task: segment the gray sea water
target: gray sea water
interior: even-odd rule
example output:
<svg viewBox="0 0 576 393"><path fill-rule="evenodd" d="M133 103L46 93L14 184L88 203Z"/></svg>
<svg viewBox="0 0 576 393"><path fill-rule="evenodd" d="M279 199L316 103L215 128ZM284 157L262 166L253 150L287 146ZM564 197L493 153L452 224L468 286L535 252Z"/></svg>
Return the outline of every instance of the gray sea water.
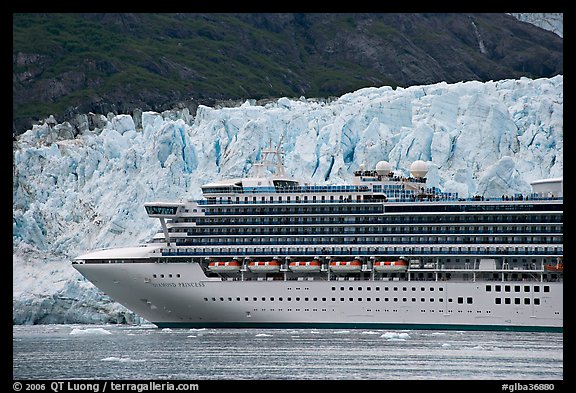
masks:
<svg viewBox="0 0 576 393"><path fill-rule="evenodd" d="M18 380L37 379L144 380L423 380L563 380L563 335L556 333L492 332L410 330L217 329L159 329L152 325L131 326L107 325L38 325L34 326L13 326L13 379Z"/></svg>

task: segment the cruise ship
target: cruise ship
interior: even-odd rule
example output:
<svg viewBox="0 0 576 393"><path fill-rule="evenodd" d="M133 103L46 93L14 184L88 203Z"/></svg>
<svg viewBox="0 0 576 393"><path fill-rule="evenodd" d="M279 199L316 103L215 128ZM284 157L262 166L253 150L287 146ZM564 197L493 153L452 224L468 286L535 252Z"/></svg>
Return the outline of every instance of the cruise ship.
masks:
<svg viewBox="0 0 576 393"><path fill-rule="evenodd" d="M311 185L286 175L278 150L266 149L248 177L222 180L203 185L201 200L160 201L144 203L148 216L160 220L159 231L148 243L137 246L93 251L75 258L72 265L105 294L160 328L336 328L542 331L563 332L563 178L534 181L531 194L465 198L426 185L427 165L424 161L413 162L406 177L393 172L389 163L381 160L371 171L361 167L348 185Z"/></svg>

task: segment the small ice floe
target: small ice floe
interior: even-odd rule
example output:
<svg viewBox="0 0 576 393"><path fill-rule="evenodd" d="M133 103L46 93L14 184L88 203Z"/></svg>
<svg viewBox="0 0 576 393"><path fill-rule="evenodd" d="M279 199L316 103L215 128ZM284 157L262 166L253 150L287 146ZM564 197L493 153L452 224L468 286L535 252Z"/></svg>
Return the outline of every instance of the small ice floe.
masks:
<svg viewBox="0 0 576 393"><path fill-rule="evenodd" d="M452 345L448 343L444 343L440 346L445 347L449 347Z"/></svg>
<svg viewBox="0 0 576 393"><path fill-rule="evenodd" d="M446 335L446 333L444 332L435 332L431 333L431 335Z"/></svg>
<svg viewBox="0 0 576 393"><path fill-rule="evenodd" d="M315 330L310 331L311 334L320 334L320 332Z"/></svg>
<svg viewBox="0 0 576 393"><path fill-rule="evenodd" d="M165 332L172 332L172 329L170 328L164 328L160 331Z"/></svg>
<svg viewBox="0 0 576 393"><path fill-rule="evenodd" d="M145 360L137 360L129 358L117 357L111 356L113 357L108 357L101 359L101 361L120 362L145 362Z"/></svg>
<svg viewBox="0 0 576 393"><path fill-rule="evenodd" d="M348 330L337 330L339 331L334 331L334 334L343 334L350 333L350 331Z"/></svg>
<svg viewBox="0 0 576 393"><path fill-rule="evenodd" d="M254 335L257 337L272 337L272 335L271 334L261 333L259 334Z"/></svg>
<svg viewBox="0 0 576 393"><path fill-rule="evenodd" d="M87 329L74 328L70 333L70 335L108 335L112 334L111 332L105 329L101 328L85 328Z"/></svg>
<svg viewBox="0 0 576 393"><path fill-rule="evenodd" d="M364 331L362 332L361 333L361 334L370 335L376 335L381 333L374 331Z"/></svg>
<svg viewBox="0 0 576 393"><path fill-rule="evenodd" d="M390 341L405 341L405 340L410 338L410 334L403 332L386 332L379 337L384 338L385 338L389 340Z"/></svg>
<svg viewBox="0 0 576 393"><path fill-rule="evenodd" d="M206 334L206 328L199 328L197 329L193 328L189 330L192 334L187 337L197 337L202 336Z"/></svg>

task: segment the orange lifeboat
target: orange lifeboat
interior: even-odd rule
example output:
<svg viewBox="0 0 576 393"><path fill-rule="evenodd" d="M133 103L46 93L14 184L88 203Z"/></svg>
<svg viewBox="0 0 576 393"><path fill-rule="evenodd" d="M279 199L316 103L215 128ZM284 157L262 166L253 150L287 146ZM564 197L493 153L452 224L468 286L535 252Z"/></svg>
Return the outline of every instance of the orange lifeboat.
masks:
<svg viewBox="0 0 576 393"><path fill-rule="evenodd" d="M321 264L318 260L314 260L312 261L300 261L290 262L289 265L289 269L294 272L316 272L320 271L321 265Z"/></svg>
<svg viewBox="0 0 576 393"><path fill-rule="evenodd" d="M562 273L563 271L563 262L559 262L555 264L548 264L544 266L544 269L549 272L558 272Z"/></svg>
<svg viewBox="0 0 576 393"><path fill-rule="evenodd" d="M330 262L330 269L334 272L357 272L361 271L362 263L362 262L356 259L355 260L349 261L334 261Z"/></svg>
<svg viewBox="0 0 576 393"><path fill-rule="evenodd" d="M210 262L208 266L208 269L213 272L235 272L239 271L240 267L240 263L237 261L213 261L215 262Z"/></svg>
<svg viewBox="0 0 576 393"><path fill-rule="evenodd" d="M273 261L253 261L248 263L248 268L253 272L275 272L279 271L280 267L280 263L275 260L271 260Z"/></svg>
<svg viewBox="0 0 576 393"><path fill-rule="evenodd" d="M395 272L406 271L408 267L408 262L404 260L398 260L394 261L376 261L374 264L374 270L378 272Z"/></svg>

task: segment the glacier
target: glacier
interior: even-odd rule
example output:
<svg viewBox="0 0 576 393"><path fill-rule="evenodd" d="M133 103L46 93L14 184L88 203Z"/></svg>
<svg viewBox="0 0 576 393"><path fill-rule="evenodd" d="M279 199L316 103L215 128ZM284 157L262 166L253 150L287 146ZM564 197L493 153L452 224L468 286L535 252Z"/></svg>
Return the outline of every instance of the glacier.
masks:
<svg viewBox="0 0 576 393"><path fill-rule="evenodd" d="M413 160L424 160L429 164L428 184L465 197L475 195L496 196L531 192L530 181L563 176L563 75L552 78L532 79L525 78L484 82L443 83L394 89L388 86L364 88L333 99L282 98L259 105L252 99L237 107L214 108L200 105L193 117L187 109L162 113L140 112L137 118L127 114L89 115L99 127L85 128L76 137L70 124L47 121L18 136L13 143L13 324L69 323L139 323L146 322L109 298L76 272L71 265L73 258L92 249L137 244L147 241L159 228L159 223L146 215L143 202L155 200L199 199L201 185L221 178L245 176L258 159L263 149L270 145L282 148L287 173L301 181L318 184L340 184L351 180L353 172L363 165L369 170L382 160L390 162L394 171L406 175Z"/></svg>

